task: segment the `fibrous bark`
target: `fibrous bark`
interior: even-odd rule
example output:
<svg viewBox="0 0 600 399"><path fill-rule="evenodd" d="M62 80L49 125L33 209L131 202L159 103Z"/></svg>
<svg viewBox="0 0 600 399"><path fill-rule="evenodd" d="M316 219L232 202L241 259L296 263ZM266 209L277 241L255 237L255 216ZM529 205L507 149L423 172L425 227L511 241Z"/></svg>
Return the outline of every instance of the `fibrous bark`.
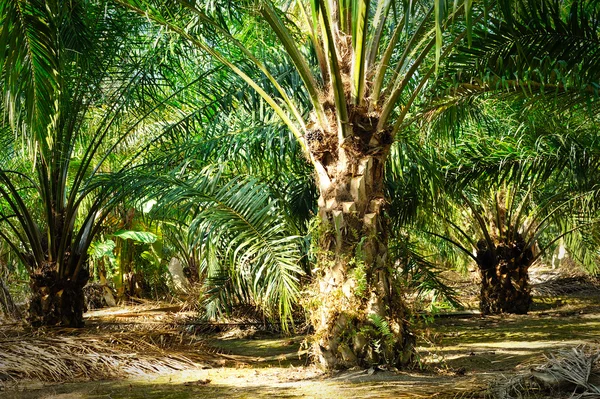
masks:
<svg viewBox="0 0 600 399"><path fill-rule="evenodd" d="M507 243L500 243L491 248L483 240L478 243L477 259L481 277L480 311L484 314L496 314L503 313L526 314L530 307L532 300L529 282L528 269L534 257L531 247L527 246L522 236L518 235L515 240Z"/></svg>
<svg viewBox="0 0 600 399"><path fill-rule="evenodd" d="M39 270L35 271L30 277L30 286L32 294L29 309L28 319L32 326L51 326L80 327L84 326L83 317L85 310L85 301L83 289L89 279L89 272L83 269L77 274L77 278L73 280L68 276L59 276L56 265L48 263Z"/></svg>
<svg viewBox="0 0 600 399"><path fill-rule="evenodd" d="M412 359L415 340L408 327L408 314L396 276L388 258L388 240L383 189L384 163L392 140L387 132L375 132L376 123L363 114L356 114L353 135L338 148L337 142L331 133L313 132L307 140L314 158L323 166L323 170L317 177L320 192L319 205L320 224L318 273L313 294L308 302L315 333L313 352L321 365L328 369L370 365L383 363L399 366L409 363Z"/></svg>

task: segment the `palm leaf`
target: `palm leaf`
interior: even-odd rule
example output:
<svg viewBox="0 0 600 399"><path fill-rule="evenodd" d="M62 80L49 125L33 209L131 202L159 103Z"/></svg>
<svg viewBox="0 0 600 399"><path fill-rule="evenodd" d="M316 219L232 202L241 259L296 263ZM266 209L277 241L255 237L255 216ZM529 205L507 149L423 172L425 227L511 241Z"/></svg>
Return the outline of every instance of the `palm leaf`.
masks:
<svg viewBox="0 0 600 399"><path fill-rule="evenodd" d="M52 8L44 6L44 1L35 1L14 0L0 2L0 66L4 76L3 90L5 95L10 99L7 103L9 119L15 128L20 127L22 120L31 130L37 143L41 146L43 157L48 158L50 149L54 143L47 140L46 132L54 122L51 117L56 114L56 100L60 88L57 32L52 29Z"/></svg>

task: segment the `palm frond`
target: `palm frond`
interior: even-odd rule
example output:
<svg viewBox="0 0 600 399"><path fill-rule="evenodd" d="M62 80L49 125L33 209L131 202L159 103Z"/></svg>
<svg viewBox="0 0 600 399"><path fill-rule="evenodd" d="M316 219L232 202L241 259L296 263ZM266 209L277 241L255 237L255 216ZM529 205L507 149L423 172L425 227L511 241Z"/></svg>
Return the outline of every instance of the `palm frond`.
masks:
<svg viewBox="0 0 600 399"><path fill-rule="evenodd" d="M283 325L292 320L292 308L297 299L299 278L302 273L299 263L300 257L298 237L288 235L285 223L276 204L271 201L265 188L253 181L234 180L208 195L213 196L211 206L204 209L195 216L190 226L190 233L197 237L196 242L201 245L208 240L225 242L220 247L221 255L233 273L245 282L244 286L251 290L253 299L260 305L269 310L271 318L281 314ZM204 187L195 185L194 189L203 191Z"/></svg>
<svg viewBox="0 0 600 399"><path fill-rule="evenodd" d="M469 47L461 47L457 53L448 59L448 90L452 95L441 103L450 101L461 102L467 98L491 94L497 96L529 98L539 103L550 103L556 109L565 110L582 106L597 114L598 110L598 90L600 86L600 56L600 30L596 22L600 11L599 2L559 1L542 0L538 1L524 1L510 5L508 0L502 2L504 14L490 17L487 24L476 27L474 38Z"/></svg>
<svg viewBox="0 0 600 399"><path fill-rule="evenodd" d="M20 128L22 122L29 126L35 139L42 147L45 155L53 143L46 141L46 130L58 121L51 119L56 113L56 101L61 85L59 74L59 48L57 32L52 29L53 20L51 7L45 7L43 1L33 1L17 0L15 1L3 1L0 5L0 66L4 82L2 86L3 94L9 98L7 110L12 126Z"/></svg>
<svg viewBox="0 0 600 399"><path fill-rule="evenodd" d="M287 328L292 319L292 312L298 298L300 277L304 274L301 264L301 238L290 233L295 231L295 227L291 226L281 203L272 197L268 186L251 177L228 178L210 166L193 176L183 179L170 176L156 176L140 170L105 178L117 184L127 183L127 190L134 196L139 193L143 201L156 197L157 204L153 209L155 219L182 217L189 222L188 232L190 245L199 249L200 275L206 279L206 288L210 294L206 300L207 308L224 310L237 303L249 303L262 309L268 317L274 320L280 317L283 328Z"/></svg>
<svg viewBox="0 0 600 399"><path fill-rule="evenodd" d="M390 253L393 259L401 262L401 273L403 277L403 281L407 282L408 287L414 289L417 294L421 296L432 295L432 303L442 300L447 302L456 308L462 308L457 292L440 276L441 268L435 264L433 256L424 256L421 251L414 242L409 242L408 237L400 237L390 248Z"/></svg>

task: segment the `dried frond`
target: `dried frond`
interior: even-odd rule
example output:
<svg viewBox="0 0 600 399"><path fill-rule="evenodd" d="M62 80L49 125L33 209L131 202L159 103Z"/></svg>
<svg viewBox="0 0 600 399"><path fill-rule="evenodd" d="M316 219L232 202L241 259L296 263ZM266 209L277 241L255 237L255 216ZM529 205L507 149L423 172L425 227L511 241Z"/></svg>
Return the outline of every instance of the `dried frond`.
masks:
<svg viewBox="0 0 600 399"><path fill-rule="evenodd" d="M556 398L561 397L572 399L600 398L600 348L582 345L574 348L565 349L546 356L547 362L530 370L529 372L499 381L494 382L489 389L490 396L495 399L512 399L532 397L537 394L549 394Z"/></svg>
<svg viewBox="0 0 600 399"><path fill-rule="evenodd" d="M578 292L592 290L596 291L600 289L600 282L596 278L585 275L580 275L576 276L559 276L537 284L532 285L532 291L535 296L552 296L563 295Z"/></svg>
<svg viewBox="0 0 600 399"><path fill-rule="evenodd" d="M550 382L550 388L554 385L574 388L574 390L580 393L577 397L584 397L584 395L593 395L600 396L600 385L596 385L600 380L600 350L597 348L594 349L586 346L580 346L568 350L560 351L556 355L552 354L547 356L548 362L532 372L534 378Z"/></svg>
<svg viewBox="0 0 600 399"><path fill-rule="evenodd" d="M45 336L36 336L31 334L11 336L0 339L0 374L12 379L32 379L44 381L59 382L78 380L95 380L153 373L159 373L201 366L198 362L200 356L195 356L195 352L205 354L210 352L203 347L201 351L197 351L199 342L194 347L191 337L171 331L157 332L127 333L64 335L49 334ZM186 346L186 355L181 354ZM213 353L210 358L216 358Z"/></svg>

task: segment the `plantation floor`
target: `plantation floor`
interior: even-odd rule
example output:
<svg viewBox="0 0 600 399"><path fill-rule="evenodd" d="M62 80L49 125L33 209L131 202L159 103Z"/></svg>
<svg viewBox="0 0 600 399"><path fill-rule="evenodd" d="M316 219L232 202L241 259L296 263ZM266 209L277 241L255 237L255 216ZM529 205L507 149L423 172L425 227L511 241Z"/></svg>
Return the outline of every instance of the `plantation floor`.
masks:
<svg viewBox="0 0 600 399"><path fill-rule="evenodd" d="M252 398L484 398L490 381L528 370L532 365L542 363L545 355L560 349L581 345L600 345L600 296L598 292L588 290L562 297L536 298L533 311L529 315L488 317L484 318L467 313L450 317L440 317L429 323L416 322L420 345L419 351L422 370L404 371L366 370L351 370L327 376L308 364L302 347L305 337L278 337L255 333L251 330L231 331L227 334L213 334L202 344L216 349L213 354L204 354L207 361L196 367L190 366L182 370L132 376L125 379L66 383L45 383L26 380L4 381L0 397L19 399L31 398L58 399L95 398L111 399ZM90 318L87 328L102 330L104 321L108 326L115 321L115 312L102 311ZM169 309L142 312L144 322L151 323L165 318ZM132 309L118 311L126 317L131 315ZM165 349L164 357L173 355Z"/></svg>

